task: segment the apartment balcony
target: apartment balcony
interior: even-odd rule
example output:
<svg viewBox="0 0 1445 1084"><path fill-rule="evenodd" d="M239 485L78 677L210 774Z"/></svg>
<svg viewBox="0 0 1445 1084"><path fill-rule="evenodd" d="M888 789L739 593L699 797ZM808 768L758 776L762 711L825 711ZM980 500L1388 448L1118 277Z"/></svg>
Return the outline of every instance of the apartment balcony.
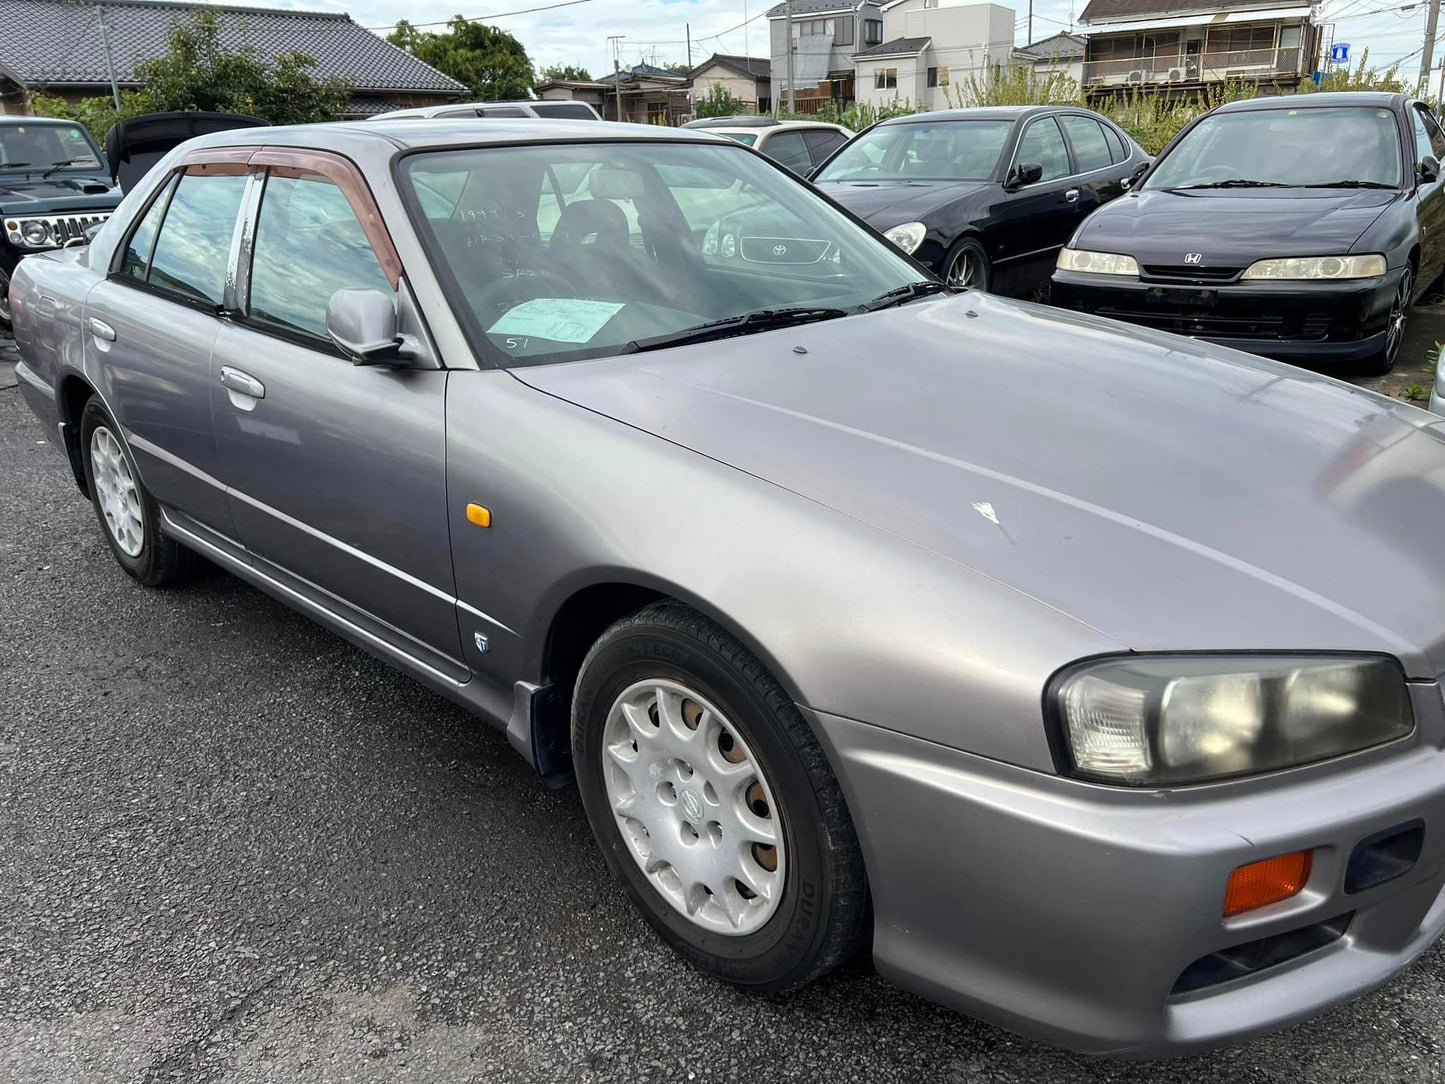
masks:
<svg viewBox="0 0 1445 1084"><path fill-rule="evenodd" d="M1184 87L1230 81L1269 82L1296 82L1300 77L1301 49L1295 46L1286 48L1267 48L1197 53L1188 55L1143 56L1084 61L1082 80L1084 88L1090 91L1137 86L1150 89L1165 89L1172 85Z"/></svg>

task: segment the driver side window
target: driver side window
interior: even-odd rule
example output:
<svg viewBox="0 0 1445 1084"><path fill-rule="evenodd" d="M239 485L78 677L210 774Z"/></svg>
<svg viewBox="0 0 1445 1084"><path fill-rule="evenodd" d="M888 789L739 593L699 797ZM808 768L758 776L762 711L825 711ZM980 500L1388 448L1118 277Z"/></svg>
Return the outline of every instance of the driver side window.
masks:
<svg viewBox="0 0 1445 1084"><path fill-rule="evenodd" d="M379 289L395 300L394 291L344 193L335 184L316 175L282 176L273 172L265 184L255 238L248 310L249 320L281 331L327 341L326 316L331 294L343 288Z"/></svg>
<svg viewBox="0 0 1445 1084"><path fill-rule="evenodd" d="M1423 106L1417 106L1411 111L1415 133L1417 165L1422 164L1425 156L1434 156L1438 162L1445 162L1445 137L1438 124Z"/></svg>
<svg viewBox="0 0 1445 1084"><path fill-rule="evenodd" d="M1057 123L1053 117L1045 117L1029 123L1021 139L1015 159L1016 163L1035 162L1042 166L1041 183L1070 175L1068 151Z"/></svg>

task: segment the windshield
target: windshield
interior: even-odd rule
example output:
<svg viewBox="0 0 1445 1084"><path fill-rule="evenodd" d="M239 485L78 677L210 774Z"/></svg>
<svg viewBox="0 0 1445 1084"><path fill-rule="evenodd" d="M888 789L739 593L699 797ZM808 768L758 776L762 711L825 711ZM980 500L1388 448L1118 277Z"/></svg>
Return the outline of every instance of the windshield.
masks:
<svg viewBox="0 0 1445 1084"><path fill-rule="evenodd" d="M1350 106L1321 108L1271 109L1220 113L1202 119L1157 165L1143 187L1151 189L1191 187L1197 185L1228 187L1239 182L1257 182L1272 186L1307 187L1357 182L1395 187L1401 183L1401 146L1394 114L1388 109Z"/></svg>
<svg viewBox="0 0 1445 1084"><path fill-rule="evenodd" d="M852 140L814 179L819 181L962 180L985 180L993 175L1011 129L1012 121L963 121L917 122L878 126Z"/></svg>
<svg viewBox="0 0 1445 1084"><path fill-rule="evenodd" d="M100 162L94 145L81 125L32 124L0 125L0 170L64 168L99 168Z"/></svg>
<svg viewBox="0 0 1445 1084"><path fill-rule="evenodd" d="M738 146L647 141L461 149L407 156L401 171L421 236L478 348L507 367L612 355L723 320L750 315L767 317L736 330L740 334L763 329L793 315L811 320L843 315L926 276L883 241L817 196L807 185Z"/></svg>

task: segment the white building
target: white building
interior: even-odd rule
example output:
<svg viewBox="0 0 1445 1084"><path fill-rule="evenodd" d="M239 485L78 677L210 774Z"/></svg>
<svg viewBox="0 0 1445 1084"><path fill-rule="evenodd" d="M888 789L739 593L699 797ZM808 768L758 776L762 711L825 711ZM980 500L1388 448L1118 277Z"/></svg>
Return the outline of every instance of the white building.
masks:
<svg viewBox="0 0 1445 1084"><path fill-rule="evenodd" d="M889 0L880 6L883 23L883 42L853 53L856 101L877 106L887 105L895 101L938 108L971 104L967 97L970 81L986 85L996 67L1007 65L1014 49L1015 9L992 3L966 4L944 0Z"/></svg>

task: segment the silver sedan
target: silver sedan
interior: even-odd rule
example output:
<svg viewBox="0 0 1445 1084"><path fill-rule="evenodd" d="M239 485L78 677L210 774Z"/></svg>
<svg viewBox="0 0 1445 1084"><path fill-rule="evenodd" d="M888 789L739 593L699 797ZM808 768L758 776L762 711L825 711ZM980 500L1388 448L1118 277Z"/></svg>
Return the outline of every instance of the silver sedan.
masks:
<svg viewBox="0 0 1445 1084"><path fill-rule="evenodd" d="M298 609L495 724L550 785L575 780L602 851L622 888L666 941L702 972L759 992L786 992L823 975L865 944L886 976L967 1012L1080 1049L1145 1056L1203 1048L1294 1022L1384 982L1422 952L1445 925L1445 565L1439 553L1445 444L1431 415L1286 366L1168 335L970 292L955 295L845 212L751 149L711 135L596 123L399 121L220 133L179 147L135 188L90 245L22 260L11 292L25 398L63 449L121 569L148 587L178 584L202 556Z"/></svg>

